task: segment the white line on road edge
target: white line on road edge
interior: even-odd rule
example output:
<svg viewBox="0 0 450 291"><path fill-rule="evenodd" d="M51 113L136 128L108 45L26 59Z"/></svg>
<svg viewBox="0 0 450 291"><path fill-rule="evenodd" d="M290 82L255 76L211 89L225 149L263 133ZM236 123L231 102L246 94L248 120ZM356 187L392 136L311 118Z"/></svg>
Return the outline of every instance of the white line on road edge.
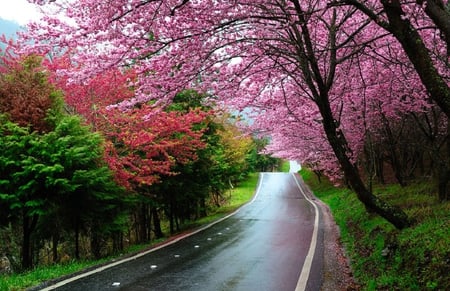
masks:
<svg viewBox="0 0 450 291"><path fill-rule="evenodd" d="M294 173L291 173L296 183L302 194L309 203L312 204L315 210L315 214L314 227L312 236L309 249L303 265L301 273L295 289L295 291L302 291L306 290L307 283L312 265L317 243L318 230L319 222L319 212L317 207L315 203L306 196L297 179Z"/></svg>
<svg viewBox="0 0 450 291"><path fill-rule="evenodd" d="M209 228L218 223L234 215L240 211L244 207L248 205L253 203L256 199L260 191L264 174L265 173L260 173L260 177L257 189L254 196L252 200L226 216L192 232L185 235L179 237L173 240L144 252L135 255L112 263L78 275L56 283L43 289L39 289L42 291L46 291L53 290L69 283L77 280L91 275L105 270L115 266L138 258L165 247L176 243L181 240L198 233Z"/></svg>

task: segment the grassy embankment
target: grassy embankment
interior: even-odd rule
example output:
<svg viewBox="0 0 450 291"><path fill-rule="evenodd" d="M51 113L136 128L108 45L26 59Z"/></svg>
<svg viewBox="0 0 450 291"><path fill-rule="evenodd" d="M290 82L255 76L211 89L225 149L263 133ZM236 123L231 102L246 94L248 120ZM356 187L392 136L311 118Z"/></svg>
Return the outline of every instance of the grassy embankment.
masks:
<svg viewBox="0 0 450 291"><path fill-rule="evenodd" d="M317 197L329 205L341 232L341 237L350 259L355 278L364 290L450 290L450 202L439 202L430 180L417 181L404 188L397 185L376 186L373 192L393 204L402 207L415 222L413 226L400 231L395 229L379 216L368 214L361 203L357 200L355 195L348 189L334 187L324 179L319 183L315 175L302 169L301 173L305 181L313 191Z"/></svg>
<svg viewBox="0 0 450 291"><path fill-rule="evenodd" d="M29 272L21 274L16 274L0 276L0 291L8 291L23 290L29 287L37 285L41 282L77 272L84 269L97 265L102 264L117 258L113 257L109 257L101 260L79 261L74 261L63 264L57 264L49 266L40 266ZM198 226L207 224L232 212L250 200L254 193L258 180L258 173L250 175L248 179L242 182L236 187L225 194L228 198L227 203L220 207L210 211L208 216L193 222L187 226L193 228ZM149 248L149 245L133 246L124 251L124 255L138 252ZM163 240L154 241L153 244L160 243L171 238L168 237ZM185 227L184 231L188 231Z"/></svg>

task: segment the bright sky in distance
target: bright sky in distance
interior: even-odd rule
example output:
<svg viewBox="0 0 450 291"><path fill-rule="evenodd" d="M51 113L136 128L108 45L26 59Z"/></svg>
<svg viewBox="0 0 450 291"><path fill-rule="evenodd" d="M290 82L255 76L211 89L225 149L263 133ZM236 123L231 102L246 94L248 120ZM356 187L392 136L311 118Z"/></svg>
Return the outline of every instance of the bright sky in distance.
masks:
<svg viewBox="0 0 450 291"><path fill-rule="evenodd" d="M40 18L38 9L35 5L31 4L26 0L0 0L0 18L7 20L14 21L21 25L25 25L27 23L31 20L37 20Z"/></svg>

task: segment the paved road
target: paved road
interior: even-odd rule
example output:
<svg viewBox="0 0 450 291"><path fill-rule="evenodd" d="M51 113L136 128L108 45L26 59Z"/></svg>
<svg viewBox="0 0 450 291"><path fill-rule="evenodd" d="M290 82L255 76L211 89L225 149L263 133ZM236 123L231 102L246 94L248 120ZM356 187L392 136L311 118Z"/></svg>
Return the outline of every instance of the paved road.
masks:
<svg viewBox="0 0 450 291"><path fill-rule="evenodd" d="M323 235L318 221L317 209L311 200L305 198L295 175L290 173L262 173L260 180L260 185L253 201L228 218L204 230L140 257L129 259L128 261L73 281L58 287L50 286L48 290L107 290L256 290L319 290L322 280L322 269L323 247L321 243L315 244L317 236L320 243ZM314 231L314 223L319 225Z"/></svg>

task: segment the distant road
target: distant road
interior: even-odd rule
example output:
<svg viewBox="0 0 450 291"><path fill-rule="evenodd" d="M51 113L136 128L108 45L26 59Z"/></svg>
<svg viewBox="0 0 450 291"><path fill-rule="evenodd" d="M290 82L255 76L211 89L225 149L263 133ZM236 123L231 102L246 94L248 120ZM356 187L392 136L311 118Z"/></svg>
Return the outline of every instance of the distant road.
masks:
<svg viewBox="0 0 450 291"><path fill-rule="evenodd" d="M318 210L314 203L304 196L299 180L291 173L262 173L256 195L252 201L233 215L201 231L167 246L100 271L96 270L93 274L68 282L62 282L45 290L114 290L227 290L278 290L319 290L322 282L323 247L321 243L316 244L324 234L317 227L319 223Z"/></svg>
<svg viewBox="0 0 450 291"><path fill-rule="evenodd" d="M289 161L290 165L290 169L289 172L294 173L295 173L301 170L301 165L296 161L291 161L293 160Z"/></svg>

